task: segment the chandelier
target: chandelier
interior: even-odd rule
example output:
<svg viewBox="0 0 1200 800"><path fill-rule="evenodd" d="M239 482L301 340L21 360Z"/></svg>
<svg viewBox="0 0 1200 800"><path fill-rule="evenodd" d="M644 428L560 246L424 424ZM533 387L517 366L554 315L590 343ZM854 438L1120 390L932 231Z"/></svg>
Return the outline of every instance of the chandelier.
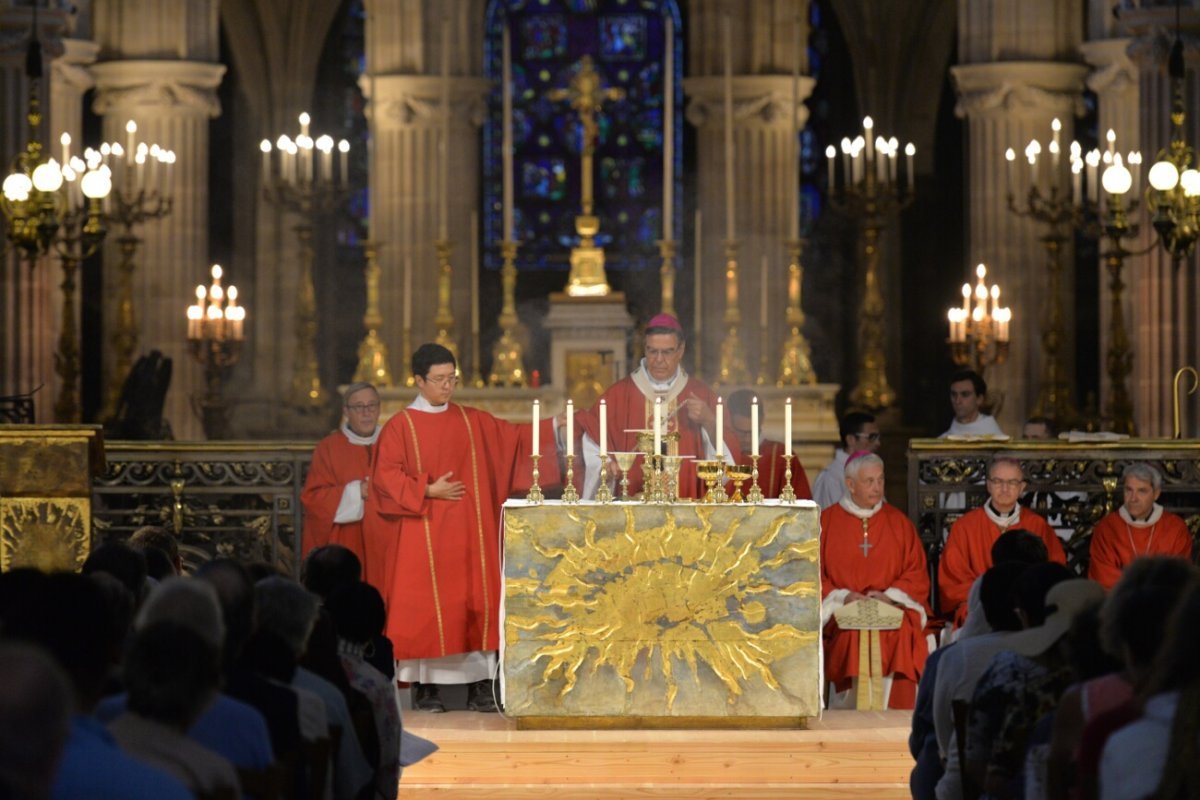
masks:
<svg viewBox="0 0 1200 800"><path fill-rule="evenodd" d="M1172 132L1170 144L1158 153L1155 164L1149 169L1148 178L1151 187L1147 192L1147 202L1153 225L1165 249L1176 263L1191 254L1200 233L1200 172L1193 166L1194 150L1184 137L1185 107L1185 67L1183 45L1180 35L1180 4L1177 0L1175 38L1168 59L1168 68L1172 89L1172 103L1171 112Z"/></svg>

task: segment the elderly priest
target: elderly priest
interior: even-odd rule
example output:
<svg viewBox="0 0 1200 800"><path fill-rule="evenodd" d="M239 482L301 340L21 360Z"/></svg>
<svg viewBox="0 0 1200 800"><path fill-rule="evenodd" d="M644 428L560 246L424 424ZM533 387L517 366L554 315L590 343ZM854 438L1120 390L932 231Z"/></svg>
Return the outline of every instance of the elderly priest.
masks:
<svg viewBox="0 0 1200 800"><path fill-rule="evenodd" d="M879 680L882 685L882 707L913 708L916 687L928 653L925 628L929 612L925 602L930 588L925 552L915 527L904 514L884 501L884 463L878 456L861 451L850 456L844 468L848 495L821 514L822 623L824 627L825 675L833 685L829 707L853 707L862 680ZM888 630L846 630L844 615L855 611L868 611L867 616L896 618ZM873 652L863 659L862 648L869 645ZM871 671L862 676L864 663Z"/></svg>

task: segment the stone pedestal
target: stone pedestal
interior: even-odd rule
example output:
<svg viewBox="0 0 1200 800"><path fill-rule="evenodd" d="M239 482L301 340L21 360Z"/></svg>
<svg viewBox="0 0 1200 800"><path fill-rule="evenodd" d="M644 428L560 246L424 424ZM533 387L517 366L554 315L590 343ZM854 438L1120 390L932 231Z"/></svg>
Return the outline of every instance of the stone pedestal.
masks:
<svg viewBox="0 0 1200 800"><path fill-rule="evenodd" d="M554 293L550 299L550 310L544 325L551 338L550 359L550 385L567 397L572 398L580 409L590 407L608 386L630 373L632 365L628 364L629 337L633 327L633 320L626 310L624 293L615 293L602 297L569 297L563 293Z"/></svg>

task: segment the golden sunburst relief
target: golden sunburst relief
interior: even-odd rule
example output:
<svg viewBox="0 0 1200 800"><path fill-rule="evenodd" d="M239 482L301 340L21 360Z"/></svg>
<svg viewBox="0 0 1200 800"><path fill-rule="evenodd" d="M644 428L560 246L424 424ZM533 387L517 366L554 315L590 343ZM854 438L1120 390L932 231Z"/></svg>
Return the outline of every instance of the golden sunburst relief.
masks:
<svg viewBox="0 0 1200 800"><path fill-rule="evenodd" d="M818 712L819 613L818 524L816 506L638 506L510 506L505 509L505 668L507 708L514 715L695 716L809 716Z"/></svg>

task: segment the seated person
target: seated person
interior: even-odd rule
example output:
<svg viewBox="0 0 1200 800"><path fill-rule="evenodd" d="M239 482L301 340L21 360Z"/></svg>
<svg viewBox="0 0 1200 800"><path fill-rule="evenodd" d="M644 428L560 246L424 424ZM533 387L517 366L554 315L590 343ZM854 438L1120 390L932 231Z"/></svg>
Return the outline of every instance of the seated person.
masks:
<svg viewBox="0 0 1200 800"><path fill-rule="evenodd" d="M1153 555L1174 556L1190 560L1192 555L1193 539L1183 519L1163 509L1157 502L1162 490L1162 475L1153 467L1143 462L1126 466L1122 474L1124 503L1118 510L1105 516L1095 527L1090 544L1089 578L1098 581L1107 591L1117 583L1125 567L1138 557Z"/></svg>
<svg viewBox="0 0 1200 800"><path fill-rule="evenodd" d="M1018 500L1026 484L1020 462L1011 458L996 458L988 465L986 485L990 498L980 507L960 517L951 528L941 555L938 571L938 588L941 611L953 619L956 626L960 628L967 618L966 600L969 589L974 580L992 565L991 548L1001 534L1010 529L1023 529L1039 536L1046 546L1050 561L1066 564L1065 553L1056 535L1043 518L1020 506Z"/></svg>
<svg viewBox="0 0 1200 800"><path fill-rule="evenodd" d="M835 452L834 458L818 475L812 486L813 490L813 498L823 510L836 504L846 493L844 467L850 454L861 451L876 452L881 445L881 434L874 416L864 412L850 412L842 417L839 424L839 433L841 445Z"/></svg>
<svg viewBox="0 0 1200 800"><path fill-rule="evenodd" d="M832 615L842 606L869 597L905 611L900 629L880 631L881 667L884 678L883 699L886 708L913 708L916 688L928 651L925 630L928 612L924 602L929 593L929 580L924 549L914 526L904 514L883 500L884 464L876 454L852 454L845 467L848 496L821 514L822 623L824 628L825 674L839 694L831 699L830 706L844 706L853 699L859 664L858 654L860 631L841 630Z"/></svg>

